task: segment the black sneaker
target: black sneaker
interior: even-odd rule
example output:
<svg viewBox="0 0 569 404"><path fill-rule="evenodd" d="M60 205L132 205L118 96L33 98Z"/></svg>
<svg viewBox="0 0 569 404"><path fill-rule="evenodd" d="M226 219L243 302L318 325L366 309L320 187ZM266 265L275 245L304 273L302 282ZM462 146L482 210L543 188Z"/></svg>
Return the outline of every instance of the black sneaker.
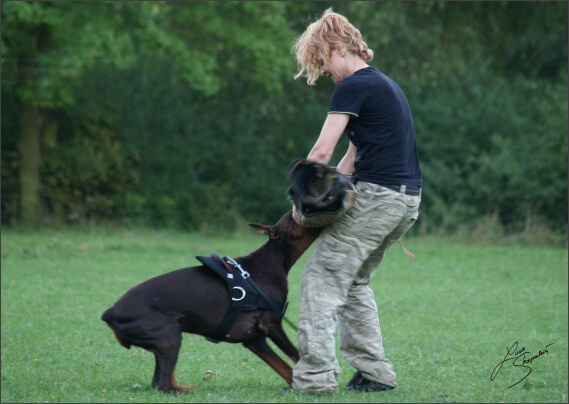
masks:
<svg viewBox="0 0 569 404"><path fill-rule="evenodd" d="M371 392L384 391L394 389L394 386L391 386L367 379L363 375L360 371L357 371L347 385L348 390L352 390L361 391Z"/></svg>

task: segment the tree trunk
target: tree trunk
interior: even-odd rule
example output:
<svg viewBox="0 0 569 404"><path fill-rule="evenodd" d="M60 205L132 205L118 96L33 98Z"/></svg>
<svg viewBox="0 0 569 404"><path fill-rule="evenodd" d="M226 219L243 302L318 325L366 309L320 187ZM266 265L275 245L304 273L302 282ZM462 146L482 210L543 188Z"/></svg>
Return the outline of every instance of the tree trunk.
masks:
<svg viewBox="0 0 569 404"><path fill-rule="evenodd" d="M58 144L58 131L61 123L56 114L43 110L42 116L41 139L41 158L44 160L49 158L56 148ZM46 197L45 192L42 198L41 196L41 211L42 219L50 219L52 224L62 222L64 213L63 204L61 198L54 198L52 193L52 198ZM44 181L42 186L46 186Z"/></svg>
<svg viewBox="0 0 569 404"><path fill-rule="evenodd" d="M42 122L42 117L37 107L33 105L33 101L26 101L21 104L21 108L19 112L20 136L18 143L18 148L20 155L20 219L21 223L27 226L32 226L38 223L40 219L40 182L39 167L41 158L40 141L40 133Z"/></svg>

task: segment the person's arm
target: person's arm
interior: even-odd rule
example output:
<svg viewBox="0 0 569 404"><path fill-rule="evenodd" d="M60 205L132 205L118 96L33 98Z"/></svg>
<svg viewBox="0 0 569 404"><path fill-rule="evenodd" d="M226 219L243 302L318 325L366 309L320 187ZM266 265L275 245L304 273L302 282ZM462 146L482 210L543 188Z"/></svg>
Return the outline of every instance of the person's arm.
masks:
<svg viewBox="0 0 569 404"><path fill-rule="evenodd" d="M351 115L339 113L329 113L324 123L319 136L315 144L308 155L306 159L327 165L332 157L335 147L345 129L350 118ZM293 204L292 215L293 219L300 225L295 207ZM346 159L345 155L342 160ZM347 155L348 155L350 148L349 149Z"/></svg>
<svg viewBox="0 0 569 404"><path fill-rule="evenodd" d="M352 175L355 170L354 164L356 155L357 153L357 149L355 145L350 141L347 152L341 160L336 169L339 172L343 174L348 176Z"/></svg>
<svg viewBox="0 0 569 404"><path fill-rule="evenodd" d="M306 159L309 160L324 164L328 164L333 154L335 148L350 119L350 115L342 113L329 113L324 123L320 134L315 144Z"/></svg>

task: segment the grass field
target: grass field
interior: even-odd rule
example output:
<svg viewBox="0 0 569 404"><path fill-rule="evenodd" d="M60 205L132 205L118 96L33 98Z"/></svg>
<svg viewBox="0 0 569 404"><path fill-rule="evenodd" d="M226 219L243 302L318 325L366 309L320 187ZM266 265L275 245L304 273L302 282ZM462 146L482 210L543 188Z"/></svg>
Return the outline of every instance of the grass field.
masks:
<svg viewBox="0 0 569 404"><path fill-rule="evenodd" d="M198 265L195 255L206 255L213 251L234 257L247 254L262 244L266 239L249 229L237 234L221 236L140 230L103 230L27 233L4 229L2 236L1 307L1 402L410 402L567 402L568 376L567 326L568 304L567 249L464 245L423 238L407 238L405 246L417 255L411 262L395 244L371 282L379 308L386 352L398 376L398 388L382 393L350 393L343 387L355 371L339 356L343 371L338 378L342 390L334 396L311 396L279 393L285 383L269 367L242 346L225 343L213 344L196 335L185 335L176 373L179 384L195 384L194 392L187 395L163 395L150 387L154 360L150 353L137 348L127 350L121 347L99 316L129 288L155 275L186 266ZM291 271L288 319L297 322L300 277L307 258L306 253ZM520 361L536 356L524 369L510 360L497 367L512 346ZM285 330L296 343L295 332L285 324ZM215 373L209 380L201 379L207 369Z"/></svg>

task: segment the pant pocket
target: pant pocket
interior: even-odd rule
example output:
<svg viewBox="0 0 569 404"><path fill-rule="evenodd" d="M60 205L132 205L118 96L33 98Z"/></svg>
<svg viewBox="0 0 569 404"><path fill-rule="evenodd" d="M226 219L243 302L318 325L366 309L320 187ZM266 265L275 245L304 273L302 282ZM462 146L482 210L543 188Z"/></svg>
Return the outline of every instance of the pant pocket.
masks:
<svg viewBox="0 0 569 404"><path fill-rule="evenodd" d="M353 248L353 246L334 240L329 239L324 241L323 248L318 253L318 259L317 261L320 266L331 271L336 271L342 269L346 264L348 255Z"/></svg>

